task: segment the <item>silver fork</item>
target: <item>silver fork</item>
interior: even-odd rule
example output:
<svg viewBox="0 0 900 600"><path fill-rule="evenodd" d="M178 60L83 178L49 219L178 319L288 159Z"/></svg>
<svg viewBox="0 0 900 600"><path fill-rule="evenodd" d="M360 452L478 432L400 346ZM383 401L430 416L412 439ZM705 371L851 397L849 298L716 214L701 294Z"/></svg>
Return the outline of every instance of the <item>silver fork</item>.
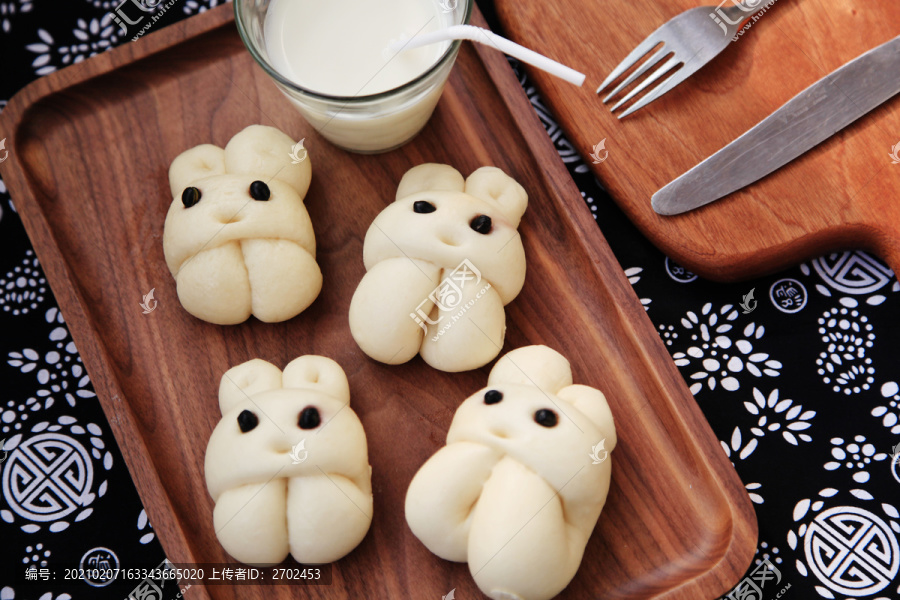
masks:
<svg viewBox="0 0 900 600"><path fill-rule="evenodd" d="M602 102L607 103L643 75L655 69L651 74L612 107L612 113L643 92L647 92L640 100L619 115L620 119L640 109L662 96L693 74L727 47L742 24L761 9L762 0L746 0L740 5L732 5L726 8L720 6L707 6L691 9L676 16L661 26L630 53L597 89L597 95L620 77L661 43L662 45L656 52L606 96ZM679 65L684 65L664 80L664 76Z"/></svg>

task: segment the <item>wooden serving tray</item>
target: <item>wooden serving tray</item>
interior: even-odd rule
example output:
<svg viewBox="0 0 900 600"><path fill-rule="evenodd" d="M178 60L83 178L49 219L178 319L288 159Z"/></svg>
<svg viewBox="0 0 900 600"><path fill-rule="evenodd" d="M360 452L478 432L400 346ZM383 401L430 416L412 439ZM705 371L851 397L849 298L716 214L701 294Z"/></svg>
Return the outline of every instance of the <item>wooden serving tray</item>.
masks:
<svg viewBox="0 0 900 600"><path fill-rule="evenodd" d="M900 273L900 165L893 164L888 154L900 140L900 97L891 100L787 166L739 192L697 210L671 218L655 214L649 200L656 191L738 137L810 85L847 62L896 36L900 28L900 3L895 0L778 0L755 24L709 64L659 100L619 122L594 90L624 57L659 26L682 11L705 4L696 0L554 0L496 0L498 15L508 36L588 74L586 84L580 89L533 69L529 71L566 133L585 158L603 138L610 155L602 164L588 163L626 214L653 243L680 263L706 278L721 280L746 279L772 272L835 249L851 247L871 249Z"/></svg>
<svg viewBox="0 0 900 600"><path fill-rule="evenodd" d="M437 372L418 359L393 368L368 359L351 339L347 319L350 296L363 275L362 244L369 223L394 196L399 179L408 168L426 161L447 162L467 173L486 163L502 167L529 190L530 204L520 229L526 248L529 272L523 293L507 308L509 328L504 352L526 344L547 343L571 359L576 381L605 390L615 415L618 434L609 501L588 546L581 569L561 599L716 598L743 575L756 547L756 521L749 499L589 213L502 54L465 45L437 110L423 134L402 149L379 156L357 156L331 147L300 118L246 52L234 28L230 6L224 6L32 83L9 103L0 122L12 145L2 171L80 350L152 522L170 560L177 563L221 563L229 560L215 540L211 501L204 484L203 459L208 436L219 419L216 388L225 369L256 356L283 366L296 356L315 353L335 358L348 373L354 407L367 430L376 509L372 528L358 549L334 565L331 587L198 586L189 593L198 599L379 598L439 598L455 587L457 598L480 598L466 566L437 559L408 531L403 510L406 489L417 468L442 445L456 406L485 384L489 367L460 375ZM184 149L209 141L223 146L235 132L252 123L272 124L305 141L313 164L313 182L306 200L316 231L319 261L326 281L320 297L306 312L291 321L272 325L253 320L237 326L215 326L193 318L181 308L163 258L161 235L169 198L166 168ZM159 304L151 314L143 314L138 302L153 287Z"/></svg>

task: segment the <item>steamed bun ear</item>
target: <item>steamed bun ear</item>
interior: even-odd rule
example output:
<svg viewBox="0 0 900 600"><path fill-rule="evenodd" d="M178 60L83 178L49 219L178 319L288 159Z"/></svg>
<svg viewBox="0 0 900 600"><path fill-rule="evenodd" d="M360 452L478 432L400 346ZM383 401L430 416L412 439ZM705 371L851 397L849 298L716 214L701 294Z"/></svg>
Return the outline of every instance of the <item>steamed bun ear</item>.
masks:
<svg viewBox="0 0 900 600"><path fill-rule="evenodd" d="M415 167L406 172L399 183L396 196L396 201L421 191L450 191L463 192L465 185L465 180L459 172L449 165L427 163Z"/></svg>
<svg viewBox="0 0 900 600"><path fill-rule="evenodd" d="M228 370L221 379L219 391L219 401L221 413L225 414L238 404L253 395L262 392L282 388L282 371L274 365L261 359L253 359Z"/></svg>
<svg viewBox="0 0 900 600"><path fill-rule="evenodd" d="M226 173L250 175L262 181L267 181L274 178L288 184L295 189L301 198L305 196L311 182L311 162L309 156L296 165L291 158L294 141L284 133L273 127L258 125L251 125L234 136L224 148Z"/></svg>
<svg viewBox="0 0 900 600"><path fill-rule="evenodd" d="M306 355L293 360L285 367L283 375L284 389L305 389L317 391L333 397L345 403L349 403L350 399L349 384L345 373L338 363L326 357L311 355Z"/></svg>
<svg viewBox="0 0 900 600"><path fill-rule="evenodd" d="M210 176L225 174L225 154L222 148L209 144L202 144L184 152L175 158L169 169L170 188L173 198L181 197L184 189L188 187L191 183Z"/></svg>
<svg viewBox="0 0 900 600"><path fill-rule="evenodd" d="M595 388L583 385L571 385L559 391L557 395L560 399L570 404L591 420L603 433L606 440L605 449L611 452L616 447L617 437L613 417L604 394Z"/></svg>
<svg viewBox="0 0 900 600"><path fill-rule="evenodd" d="M466 179L465 192L496 206L504 215L513 227L517 227L527 207L527 193L519 183L498 168L489 166L477 169Z"/></svg>
<svg viewBox="0 0 900 600"><path fill-rule="evenodd" d="M572 374L570 365L567 359L558 352L546 346L534 345L516 349L501 357L491 371L488 380L488 385L514 384L536 386L549 394L556 394L559 390L572 385Z"/></svg>

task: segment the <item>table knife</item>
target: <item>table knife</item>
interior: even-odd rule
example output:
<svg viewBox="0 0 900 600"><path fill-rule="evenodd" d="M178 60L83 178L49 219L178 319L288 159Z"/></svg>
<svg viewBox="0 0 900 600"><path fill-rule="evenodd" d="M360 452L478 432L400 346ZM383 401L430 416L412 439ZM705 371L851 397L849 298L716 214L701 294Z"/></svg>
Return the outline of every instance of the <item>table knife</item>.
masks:
<svg viewBox="0 0 900 600"><path fill-rule="evenodd" d="M713 202L745 187L770 174L803 154L900 93L900 36L849 62L803 91L761 122L725 147L658 191L651 199L655 211L663 215L676 215Z"/></svg>

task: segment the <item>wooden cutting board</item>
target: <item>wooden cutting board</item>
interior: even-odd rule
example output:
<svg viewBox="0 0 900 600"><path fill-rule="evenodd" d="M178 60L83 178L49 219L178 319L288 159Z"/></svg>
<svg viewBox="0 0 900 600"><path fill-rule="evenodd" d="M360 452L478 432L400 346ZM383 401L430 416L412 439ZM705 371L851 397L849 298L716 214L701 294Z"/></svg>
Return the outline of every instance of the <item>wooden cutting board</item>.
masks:
<svg viewBox="0 0 900 600"><path fill-rule="evenodd" d="M459 375L434 371L418 358L400 367L370 361L353 342L347 320L350 297L364 273L362 246L369 223L394 196L399 179L408 168L426 161L450 163L466 174L487 163L501 167L523 184L532 199L520 228L529 265L525 289L507 309L509 327L504 351L539 342L556 348L571 360L576 381L603 389L614 412L618 434L609 499L576 578L560 599L715 599L745 573L756 547L756 519L749 499L583 202L502 54L465 44L433 119L419 137L399 150L378 156L353 155L331 146L304 122L247 53L235 30L229 4L34 82L16 96L0 116L0 131L9 136L10 155L1 170L64 314L168 559L178 563L221 563L229 560L217 542L212 523L212 502L204 482L203 459L209 434L218 421L217 388L223 371L255 356L282 366L299 355L315 353L335 358L348 373L353 405L367 432L376 506L371 530L358 548L334 565L330 587L194 586L188 594L198 600L286 600L290 598L439 598L455 587L457 598L481 598L465 565L443 561L430 554L406 526L403 511L405 492L417 468L442 445L456 406L485 384L489 367ZM252 123L272 124L307 142L314 178L306 200L317 237L317 259L325 276L322 294L305 313L280 325L252 320L234 327L215 326L195 319L182 310L163 257L161 237L169 203L167 166L181 151L201 143L225 144L235 132ZM139 300L155 287L157 309L144 315Z"/></svg>
<svg viewBox="0 0 900 600"><path fill-rule="evenodd" d="M771 272L831 250L858 246L876 252L900 273L900 164L893 164L889 154L900 141L900 98L896 98L797 160L754 185L717 202L684 215L664 217L654 213L649 202L653 193L752 127L805 88L855 57L895 37L900 31L900 3L893 0L778 0L748 31L703 69L659 100L619 122L595 93L597 87L631 50L664 22L685 10L703 5L695 0L556 0L551 3L535 0L495 0L505 33L515 40L588 74L586 84L580 89L533 69L529 71L564 130L627 215L654 244L674 259L706 278L735 281ZM605 138L608 159L596 165L588 156L593 146Z"/></svg>

